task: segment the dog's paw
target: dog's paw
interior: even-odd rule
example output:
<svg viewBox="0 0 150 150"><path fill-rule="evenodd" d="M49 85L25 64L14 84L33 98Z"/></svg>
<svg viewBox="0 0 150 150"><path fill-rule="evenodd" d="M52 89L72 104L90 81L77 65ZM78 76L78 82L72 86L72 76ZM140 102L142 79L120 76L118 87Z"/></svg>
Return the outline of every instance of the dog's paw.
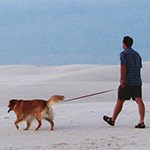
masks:
<svg viewBox="0 0 150 150"><path fill-rule="evenodd" d="M18 131L19 127L18 125L17 125L15 125Z"/></svg>

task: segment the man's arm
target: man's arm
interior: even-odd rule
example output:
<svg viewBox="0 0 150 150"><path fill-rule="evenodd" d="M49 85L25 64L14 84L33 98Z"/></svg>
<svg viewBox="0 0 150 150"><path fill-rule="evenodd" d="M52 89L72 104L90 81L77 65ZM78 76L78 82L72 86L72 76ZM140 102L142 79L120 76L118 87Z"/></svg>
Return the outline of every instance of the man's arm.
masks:
<svg viewBox="0 0 150 150"><path fill-rule="evenodd" d="M126 72L126 65L122 64L120 66L120 81L121 87L124 87L125 86L125 82Z"/></svg>

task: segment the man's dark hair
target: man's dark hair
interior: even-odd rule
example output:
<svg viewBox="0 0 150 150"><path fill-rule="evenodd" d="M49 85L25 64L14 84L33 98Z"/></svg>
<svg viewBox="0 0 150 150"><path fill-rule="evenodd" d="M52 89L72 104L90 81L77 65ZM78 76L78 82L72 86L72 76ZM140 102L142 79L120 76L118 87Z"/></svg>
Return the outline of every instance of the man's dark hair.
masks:
<svg viewBox="0 0 150 150"><path fill-rule="evenodd" d="M123 39L123 44L124 42L127 47L131 47L133 44L133 39L131 37L127 36L126 35Z"/></svg>

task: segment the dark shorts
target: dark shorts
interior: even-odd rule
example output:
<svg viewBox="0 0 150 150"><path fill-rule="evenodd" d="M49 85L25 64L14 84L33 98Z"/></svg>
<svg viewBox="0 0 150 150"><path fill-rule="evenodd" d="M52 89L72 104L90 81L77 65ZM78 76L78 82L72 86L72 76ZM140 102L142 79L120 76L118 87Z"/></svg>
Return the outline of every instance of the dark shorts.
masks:
<svg viewBox="0 0 150 150"><path fill-rule="evenodd" d="M142 98L142 89L141 85L135 86L129 86L127 85L124 87L119 86L118 91L118 99L123 100L130 100L132 98L134 101L136 97L137 98Z"/></svg>

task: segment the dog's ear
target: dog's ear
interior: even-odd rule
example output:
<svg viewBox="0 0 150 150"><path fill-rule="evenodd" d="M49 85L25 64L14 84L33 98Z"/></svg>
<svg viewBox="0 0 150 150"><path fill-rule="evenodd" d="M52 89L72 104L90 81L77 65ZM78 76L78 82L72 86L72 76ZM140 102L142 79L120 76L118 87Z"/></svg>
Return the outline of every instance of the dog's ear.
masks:
<svg viewBox="0 0 150 150"><path fill-rule="evenodd" d="M17 101L16 99L13 99L9 101L9 102L8 109L9 107L8 113L13 110L14 107Z"/></svg>

